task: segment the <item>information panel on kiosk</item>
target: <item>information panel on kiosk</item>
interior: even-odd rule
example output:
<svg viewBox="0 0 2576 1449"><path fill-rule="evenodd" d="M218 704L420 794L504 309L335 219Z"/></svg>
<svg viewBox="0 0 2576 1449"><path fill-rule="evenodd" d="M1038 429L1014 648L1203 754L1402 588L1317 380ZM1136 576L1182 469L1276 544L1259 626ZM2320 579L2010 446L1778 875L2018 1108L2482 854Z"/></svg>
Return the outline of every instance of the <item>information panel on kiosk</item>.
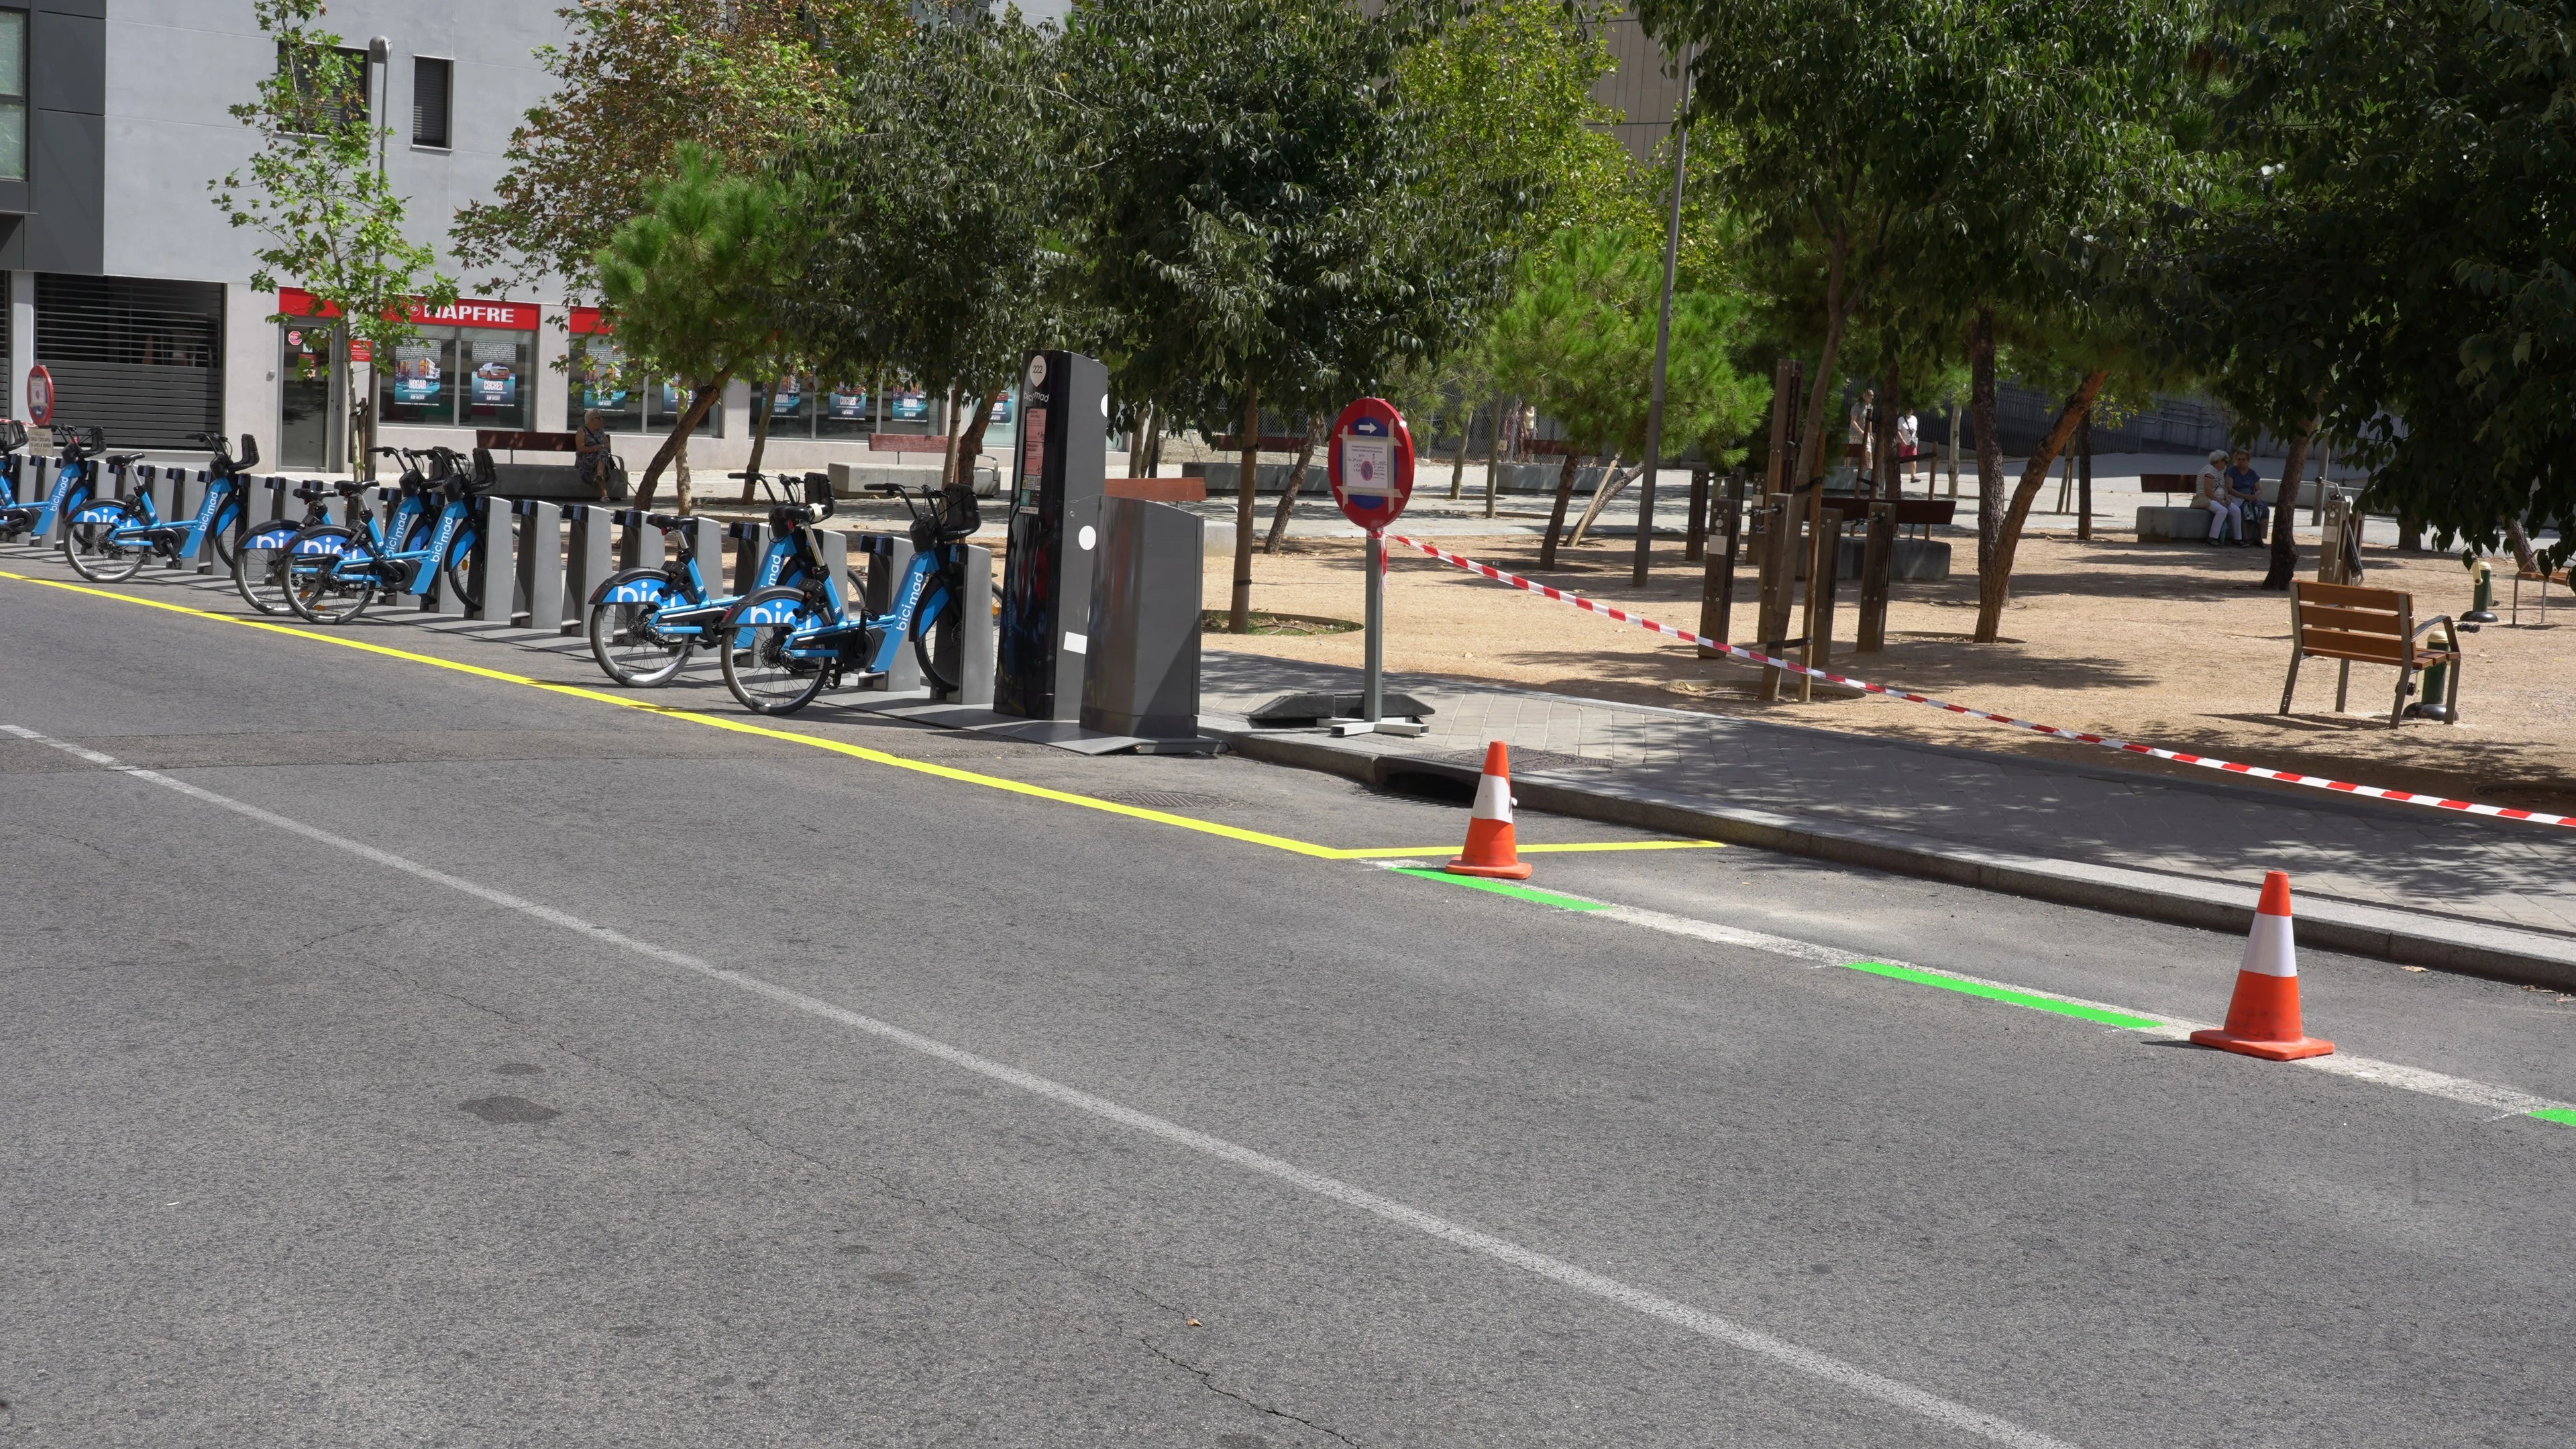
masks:
<svg viewBox="0 0 2576 1449"><path fill-rule="evenodd" d="M1334 499L1347 519L1364 530L1375 532L1392 525L1405 510L1414 484L1415 450L1407 427L1397 408L1382 399L1370 397L1357 400L1345 407L1333 422L1327 472Z"/></svg>

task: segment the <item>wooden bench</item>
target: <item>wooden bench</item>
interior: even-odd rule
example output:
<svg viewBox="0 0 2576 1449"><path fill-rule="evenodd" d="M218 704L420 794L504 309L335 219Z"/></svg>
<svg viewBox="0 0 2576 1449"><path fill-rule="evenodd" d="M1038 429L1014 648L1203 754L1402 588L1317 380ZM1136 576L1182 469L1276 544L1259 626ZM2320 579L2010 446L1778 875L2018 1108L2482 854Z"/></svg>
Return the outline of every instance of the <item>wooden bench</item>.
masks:
<svg viewBox="0 0 2576 1449"><path fill-rule="evenodd" d="M524 431L480 429L476 433L476 448L506 451L577 452L577 434L571 432Z"/></svg>
<svg viewBox="0 0 2576 1449"><path fill-rule="evenodd" d="M2196 494L2198 490L2198 475L2187 473L2150 473L2141 475L2140 492L2180 493Z"/></svg>
<svg viewBox="0 0 2576 1449"><path fill-rule="evenodd" d="M2520 590L2524 583L2537 583L2539 587L2537 602L2542 626L2547 626L2550 604L2547 591L2550 584L2555 583L2564 589L2569 587L2568 571L2529 571L2517 569L2514 579L2510 607L2511 623L2519 627Z"/></svg>
<svg viewBox="0 0 2576 1449"><path fill-rule="evenodd" d="M1207 496L1204 477L1121 477L1104 479L1104 495L1167 503L1204 502Z"/></svg>
<svg viewBox="0 0 2576 1449"><path fill-rule="evenodd" d="M870 450L906 454L929 453L946 453L948 438L938 435L926 435L871 433L869 439Z"/></svg>
<svg viewBox="0 0 2576 1449"><path fill-rule="evenodd" d="M2449 722L2459 722L2458 701L2463 659L2452 620L2445 614L2416 625L2411 596L2405 592L2298 580L2292 586L2294 649L2279 713L2288 715L2301 661L2312 656L2340 661L2336 710L2344 711L2351 662L2388 665L2398 670L2390 721L2392 730L2403 720L2416 671L2435 664L2447 665L2446 709ZM2435 625L2445 625L2451 642L2444 648L2425 648L2416 640Z"/></svg>

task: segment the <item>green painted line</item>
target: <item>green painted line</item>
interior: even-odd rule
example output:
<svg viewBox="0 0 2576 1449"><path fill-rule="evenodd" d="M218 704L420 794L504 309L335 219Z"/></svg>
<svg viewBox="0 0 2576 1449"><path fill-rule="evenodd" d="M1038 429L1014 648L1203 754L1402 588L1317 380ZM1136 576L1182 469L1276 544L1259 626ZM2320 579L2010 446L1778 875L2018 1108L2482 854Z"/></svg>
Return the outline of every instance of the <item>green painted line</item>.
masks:
<svg viewBox="0 0 2576 1449"><path fill-rule="evenodd" d="M1396 866L1395 873L1436 881L1507 896L1569 911L1587 912L1608 909L1607 904L1540 890L1506 881L1453 874L1435 869Z"/></svg>
<svg viewBox="0 0 2576 1449"><path fill-rule="evenodd" d="M2042 995L1982 984L1906 967L1868 961L1843 963L1850 969L1980 997L2126 1029L2146 1029L2167 1025L2161 1021L2082 1005Z"/></svg>
<svg viewBox="0 0 2576 1449"><path fill-rule="evenodd" d="M2576 1126L2576 1110L2561 1108L2545 1108L2531 1111L2526 1115L2543 1120L2564 1125Z"/></svg>

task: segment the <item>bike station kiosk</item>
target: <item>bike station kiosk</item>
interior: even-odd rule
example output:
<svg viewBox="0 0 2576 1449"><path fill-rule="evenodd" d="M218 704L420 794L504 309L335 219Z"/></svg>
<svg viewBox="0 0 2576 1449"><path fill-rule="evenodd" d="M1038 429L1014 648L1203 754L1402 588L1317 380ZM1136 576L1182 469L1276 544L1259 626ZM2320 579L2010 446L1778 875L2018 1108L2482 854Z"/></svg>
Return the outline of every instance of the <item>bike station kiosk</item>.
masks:
<svg viewBox="0 0 2576 1449"><path fill-rule="evenodd" d="M1089 641L1087 616L1106 467L1107 375L1102 362L1067 350L1030 353L1024 364L996 658L994 710L1032 720L1073 720L1080 707Z"/></svg>

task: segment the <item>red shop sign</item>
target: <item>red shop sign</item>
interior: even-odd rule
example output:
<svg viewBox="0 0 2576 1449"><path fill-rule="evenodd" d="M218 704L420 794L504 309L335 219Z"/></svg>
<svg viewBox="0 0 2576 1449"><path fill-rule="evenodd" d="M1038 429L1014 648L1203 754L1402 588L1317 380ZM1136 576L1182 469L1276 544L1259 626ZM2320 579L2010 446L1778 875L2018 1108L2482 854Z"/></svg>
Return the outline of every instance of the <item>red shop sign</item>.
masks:
<svg viewBox="0 0 2576 1449"><path fill-rule="evenodd" d="M536 330L539 324L539 307L535 304L461 298L448 306L432 309L415 304L408 309L406 320L421 325L452 325L528 331ZM323 303L302 288L281 288L278 295L279 312L291 316L338 316L337 305Z"/></svg>

